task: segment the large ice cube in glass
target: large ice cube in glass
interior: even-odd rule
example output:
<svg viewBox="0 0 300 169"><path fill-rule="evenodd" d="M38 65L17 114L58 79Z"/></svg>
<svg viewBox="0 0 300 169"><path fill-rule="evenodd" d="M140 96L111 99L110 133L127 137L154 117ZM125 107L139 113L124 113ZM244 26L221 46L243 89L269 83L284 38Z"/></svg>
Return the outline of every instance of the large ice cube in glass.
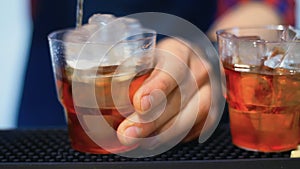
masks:
<svg viewBox="0 0 300 169"><path fill-rule="evenodd" d="M243 64L247 65L256 66L261 65L262 60L265 48L264 40L260 39L260 37L256 36L242 36L238 37L238 50L239 64Z"/></svg>
<svg viewBox="0 0 300 169"><path fill-rule="evenodd" d="M141 52L143 46L142 41L138 41L137 39L141 39L147 31L151 34L155 34L153 31L144 29L141 25L138 20L131 18L126 17L122 17L118 18L112 15L108 14L95 14L89 18L89 22L81 27L71 31L64 37L65 41L70 42L65 45L66 62L69 66L73 68L80 69L88 69L95 68L99 66L103 66L118 65L126 59L131 56L136 55L137 52Z"/></svg>

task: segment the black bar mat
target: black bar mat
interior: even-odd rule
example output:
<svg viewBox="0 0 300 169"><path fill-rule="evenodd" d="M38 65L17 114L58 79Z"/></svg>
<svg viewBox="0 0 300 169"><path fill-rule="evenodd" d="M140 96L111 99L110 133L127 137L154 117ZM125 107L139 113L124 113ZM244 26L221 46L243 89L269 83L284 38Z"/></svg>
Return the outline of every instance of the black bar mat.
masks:
<svg viewBox="0 0 300 169"><path fill-rule="evenodd" d="M280 169L289 168L300 168L300 158L290 159L290 151L278 153L266 153L247 151L234 146L231 142L231 138L228 125L223 125L218 127L214 134L209 140L202 144L195 141L179 145L164 153L153 157L141 158L127 158L112 154L106 155L100 155L83 153L73 150L70 146L66 129L56 129L20 130L22 129L0 131L0 168L4 167L9 168L109 168L113 169L115 168L148 169L157 167L166 169L170 168L200 168L204 169L208 168L243 168L248 169L252 168L256 169L263 168L276 168Z"/></svg>

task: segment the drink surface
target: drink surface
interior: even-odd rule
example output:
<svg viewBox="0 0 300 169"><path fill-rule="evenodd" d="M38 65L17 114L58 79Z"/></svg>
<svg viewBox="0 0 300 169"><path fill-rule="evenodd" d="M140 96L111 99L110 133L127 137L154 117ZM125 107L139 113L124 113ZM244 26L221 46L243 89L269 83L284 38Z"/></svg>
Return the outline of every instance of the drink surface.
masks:
<svg viewBox="0 0 300 169"><path fill-rule="evenodd" d="M247 149L268 152L272 152L290 150L296 147L299 140L299 134L300 96L300 73L291 72L286 70L272 70L267 68L246 66L239 67L224 64L227 87L227 96L226 96L229 106L230 120L230 124L233 143L238 146Z"/></svg>
<svg viewBox="0 0 300 169"><path fill-rule="evenodd" d="M118 66L108 66L104 67L99 67L96 71L96 75L92 76L89 74L92 72L78 70L78 72L74 75L75 69L68 67L62 71L62 77L57 77L57 88L60 101L64 107L67 114L69 134L70 136L72 147L75 149L83 152L98 153L104 154L109 153L116 153L128 151L138 146L137 145L129 146L125 146L120 143L117 138L116 131L120 123L124 120L126 116L130 115L134 110L132 106L132 99L134 94L144 81L150 74L152 70L147 70L137 74L134 72L121 75L113 75L117 67ZM90 104L91 100L90 101L91 94L95 94L97 104ZM115 82L116 86L114 89L118 96L114 97L112 91L112 82ZM88 93L92 87L94 93ZM101 142L102 147L97 144L97 142ZM74 92L76 91L76 98L74 99ZM74 100L77 100L78 104Z"/></svg>

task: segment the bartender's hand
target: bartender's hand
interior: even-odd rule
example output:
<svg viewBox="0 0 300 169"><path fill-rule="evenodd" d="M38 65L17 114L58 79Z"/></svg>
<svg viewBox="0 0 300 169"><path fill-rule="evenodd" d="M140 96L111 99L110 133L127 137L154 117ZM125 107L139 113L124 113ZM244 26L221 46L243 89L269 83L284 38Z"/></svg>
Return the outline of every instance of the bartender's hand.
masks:
<svg viewBox="0 0 300 169"><path fill-rule="evenodd" d="M159 145L168 142L185 131L189 132L185 137L183 141L189 141L199 136L211 104L211 88L208 76L208 71L209 65L199 58L190 47L181 41L169 38L167 38L158 43L157 48L170 54L161 60L159 58L157 65L164 69L168 70L168 72L162 71L158 69L153 70L150 76L137 91L134 96L133 101L136 112L131 115L121 123L118 129L118 137L122 144L127 145L131 145L141 141L134 138L144 138L148 136L158 135L155 139L142 144L149 148L154 148ZM184 98L181 98L181 91L179 90L178 83L186 88L189 88L190 84L194 81L195 87L187 90L189 92L184 93ZM161 133L165 131L173 124L175 120L177 120L175 128L178 128L167 135L160 135ZM194 125L190 131L191 119L188 117L194 117ZM198 108L197 112L190 111L190 108L194 108ZM189 70L192 73L193 77L187 75ZM194 105L187 106L191 104L193 99L197 99L192 102ZM184 67L179 61L188 67ZM200 96L202 100L196 98ZM173 79L177 79L177 82Z"/></svg>

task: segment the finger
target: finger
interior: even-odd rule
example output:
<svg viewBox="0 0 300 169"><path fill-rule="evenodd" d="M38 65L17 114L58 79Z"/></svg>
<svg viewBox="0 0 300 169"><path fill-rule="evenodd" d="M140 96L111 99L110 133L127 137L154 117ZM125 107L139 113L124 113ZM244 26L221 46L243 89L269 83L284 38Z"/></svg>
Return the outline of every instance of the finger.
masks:
<svg viewBox="0 0 300 169"><path fill-rule="evenodd" d="M117 130L119 140L122 144L127 145L132 145L142 140L137 138L142 138L146 137L162 126L165 123L175 116L176 114L180 109L180 105L181 103L180 94L179 90L175 90L167 98L170 103L166 104L161 104L154 109L147 113L149 115L144 115L142 116L138 113L136 112L131 115L124 120L119 126Z"/></svg>
<svg viewBox="0 0 300 169"><path fill-rule="evenodd" d="M149 135L166 123L182 109L189 101L194 94L198 89L198 87L193 75L192 72L187 72L184 79L179 86L172 91L167 97L156 106L145 114L135 113L123 121L120 125L118 129L119 133L119 138L123 144L127 145L135 143L138 140L133 138L138 138L145 137ZM153 89L153 93L160 93ZM158 95L160 94L155 94Z"/></svg>
<svg viewBox="0 0 300 169"><path fill-rule="evenodd" d="M201 95L205 95L208 96L206 101L200 103L199 106L199 115L196 121L194 126L189 133L183 140L182 142L187 142L192 140L198 137L199 139L204 136L212 130L213 130L216 123L218 123L217 117L216 117L213 115L219 112L216 112L215 106L219 106L220 105L216 105L214 101L212 99L212 94L213 94L211 90L212 90L211 85L204 85L203 89L202 90ZM215 111L214 112L216 113L209 113L211 112Z"/></svg>
<svg viewBox="0 0 300 169"><path fill-rule="evenodd" d="M119 138L123 144L127 145L134 144L138 140L134 138L140 138L145 137L149 135L166 123L174 116L188 103L190 99L198 89L197 84L192 72L188 71L185 75L181 83L169 94L167 98L164 97L165 102L158 99L154 99L154 101L158 106L143 114L135 113L131 116L124 120L120 125L118 129L119 133ZM162 96L159 98L163 98L164 94L159 94L156 89L152 89L151 96Z"/></svg>
<svg viewBox="0 0 300 169"><path fill-rule="evenodd" d="M155 96L152 96L151 93L154 89L162 91L165 95L168 95L182 80L185 76L186 71L189 69L187 65L189 61L189 51L187 47L180 42L176 40L164 40L163 42L159 43L158 47L155 52L155 58L158 63L148 79L144 83L138 90L135 94L133 99L133 103L136 111L142 114L148 110L155 106L155 104L160 102L164 98L155 98Z"/></svg>
<svg viewBox="0 0 300 169"><path fill-rule="evenodd" d="M176 80L172 78L169 74L163 71L156 69L154 69L150 76L144 83L136 92L134 95L133 100L133 104L135 108L135 110L141 114L143 114L150 110L151 108L156 106L164 99L165 99L168 94L172 92L172 91L177 85L177 84Z"/></svg>
<svg viewBox="0 0 300 169"><path fill-rule="evenodd" d="M146 114L142 115L135 113L130 116L123 121L119 126L118 131L118 135L119 139L123 144L128 145L134 144L140 140L135 138L143 138L148 136L153 133L164 125L168 123L168 121L178 113L189 102L191 98L198 89L196 84L194 81L194 87L191 87L193 83L192 84L191 76L187 76L187 77L180 86L175 89L168 97L168 104L161 104L150 111Z"/></svg>
<svg viewBox="0 0 300 169"><path fill-rule="evenodd" d="M195 138L199 137L200 134L204 125L204 123L206 119L205 115L203 115L204 117L198 122L197 122L189 132L187 136L181 141L184 142L188 142L195 139Z"/></svg>
<svg viewBox="0 0 300 169"><path fill-rule="evenodd" d="M208 72L210 71L211 67L206 60L201 56L205 55L200 51L197 50L197 48L193 48L192 53L191 51L189 66L194 75L195 78L199 87L199 88L205 83L209 80L209 76ZM195 51L196 50L198 51Z"/></svg>
<svg viewBox="0 0 300 169"><path fill-rule="evenodd" d="M177 141L177 143L182 140L187 141L191 140L199 136L201 132L203 126L210 108L210 85L206 84L198 91L196 93L191 100L187 105L179 114L175 116L158 130L156 132L156 136L152 137L153 138L142 143L142 146L149 149L153 149L158 146L165 143L171 144L173 142ZM199 106L196 112L195 107ZM200 100L198 99L200 96Z"/></svg>

